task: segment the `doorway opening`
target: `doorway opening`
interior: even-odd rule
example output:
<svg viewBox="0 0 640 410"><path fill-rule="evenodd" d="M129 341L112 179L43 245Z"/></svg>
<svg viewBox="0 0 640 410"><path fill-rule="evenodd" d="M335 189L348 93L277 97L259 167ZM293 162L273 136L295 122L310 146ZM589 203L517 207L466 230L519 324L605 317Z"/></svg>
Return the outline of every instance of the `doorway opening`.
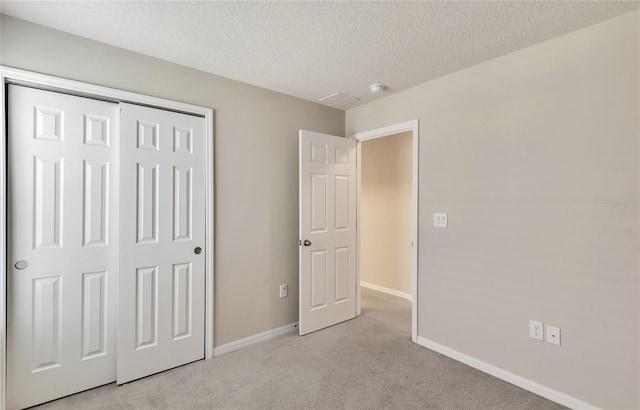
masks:
<svg viewBox="0 0 640 410"><path fill-rule="evenodd" d="M412 132L404 132L386 137L361 142L361 205L360 209L361 251L361 273L360 282L362 286L411 300L411 265L412 237L411 233L412 205Z"/></svg>
<svg viewBox="0 0 640 410"><path fill-rule="evenodd" d="M368 288L401 297L410 300L412 305L412 341L417 342L417 270L418 220L417 208L418 192L418 121L416 120L358 134L351 137L358 141L357 148L358 167L357 178L357 261L357 315L361 314L361 287Z"/></svg>

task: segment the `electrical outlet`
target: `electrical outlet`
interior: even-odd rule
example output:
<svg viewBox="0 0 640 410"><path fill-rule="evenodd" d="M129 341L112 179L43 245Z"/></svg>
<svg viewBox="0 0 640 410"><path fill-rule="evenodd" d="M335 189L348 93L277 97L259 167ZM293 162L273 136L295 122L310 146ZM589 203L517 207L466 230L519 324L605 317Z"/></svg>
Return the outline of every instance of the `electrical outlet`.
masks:
<svg viewBox="0 0 640 410"><path fill-rule="evenodd" d="M529 336L534 339L542 341L544 341L544 338L543 323L538 321L530 320L529 323Z"/></svg>
<svg viewBox="0 0 640 410"><path fill-rule="evenodd" d="M561 344L560 341L560 328L552 326L547 325L546 328L546 341L549 343L554 344L559 346Z"/></svg>
<svg viewBox="0 0 640 410"><path fill-rule="evenodd" d="M284 284L280 285L279 297L282 298L284 298L288 296L288 286L287 284Z"/></svg>

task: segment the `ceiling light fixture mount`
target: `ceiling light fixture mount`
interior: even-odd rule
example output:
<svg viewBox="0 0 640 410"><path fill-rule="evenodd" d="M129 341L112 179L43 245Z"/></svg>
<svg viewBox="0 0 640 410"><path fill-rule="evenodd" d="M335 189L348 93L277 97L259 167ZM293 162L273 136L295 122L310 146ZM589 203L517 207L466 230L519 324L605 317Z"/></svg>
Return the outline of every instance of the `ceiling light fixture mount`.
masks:
<svg viewBox="0 0 640 410"><path fill-rule="evenodd" d="M372 84L369 86L370 90L373 94L377 94L383 91L387 87L383 84L379 83L374 83L376 84Z"/></svg>

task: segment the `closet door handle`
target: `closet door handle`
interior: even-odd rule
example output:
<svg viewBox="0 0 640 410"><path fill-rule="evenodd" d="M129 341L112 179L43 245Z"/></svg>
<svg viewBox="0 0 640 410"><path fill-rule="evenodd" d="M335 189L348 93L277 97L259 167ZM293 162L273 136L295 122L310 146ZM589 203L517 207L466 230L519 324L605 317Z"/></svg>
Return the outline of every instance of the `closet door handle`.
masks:
<svg viewBox="0 0 640 410"><path fill-rule="evenodd" d="M305 244L303 245L307 247L310 246L312 244L311 241L307 240L304 240L303 244Z"/></svg>
<svg viewBox="0 0 640 410"><path fill-rule="evenodd" d="M197 255L201 254L202 250L200 247L196 247L194 250L194 253Z"/></svg>

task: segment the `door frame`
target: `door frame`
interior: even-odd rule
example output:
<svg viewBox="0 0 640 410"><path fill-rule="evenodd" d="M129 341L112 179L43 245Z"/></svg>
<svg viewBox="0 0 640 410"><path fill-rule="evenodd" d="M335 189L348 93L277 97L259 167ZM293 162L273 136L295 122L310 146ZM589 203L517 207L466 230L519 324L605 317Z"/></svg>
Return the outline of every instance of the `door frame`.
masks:
<svg viewBox="0 0 640 410"><path fill-rule="evenodd" d="M213 358L214 304L214 164L214 110L209 108L150 96L52 76L0 65L0 86L2 87L0 103L1 122L0 139L0 156L5 164L0 167L0 232L4 232L0 236L0 410L4 410L6 405L7 358L6 354L7 342L7 244L7 170L6 165L7 151L6 104L8 84L24 85L46 90L114 102L126 102L195 115L205 118L206 173L205 178L206 189L205 196L205 353L205 359Z"/></svg>
<svg viewBox="0 0 640 410"><path fill-rule="evenodd" d="M418 330L418 293L417 289L418 285L418 199L419 157L418 153L419 143L419 119L409 121L392 125L385 127L354 134L348 137L357 140L357 205L356 219L357 221L357 246L356 253L357 257L356 272L356 314L358 317L361 313L360 263L361 225L361 142L368 140L390 136L404 132L411 131L413 140L412 183L412 276L411 280L412 286L411 300L412 308L412 333L411 337L413 342L417 344Z"/></svg>

